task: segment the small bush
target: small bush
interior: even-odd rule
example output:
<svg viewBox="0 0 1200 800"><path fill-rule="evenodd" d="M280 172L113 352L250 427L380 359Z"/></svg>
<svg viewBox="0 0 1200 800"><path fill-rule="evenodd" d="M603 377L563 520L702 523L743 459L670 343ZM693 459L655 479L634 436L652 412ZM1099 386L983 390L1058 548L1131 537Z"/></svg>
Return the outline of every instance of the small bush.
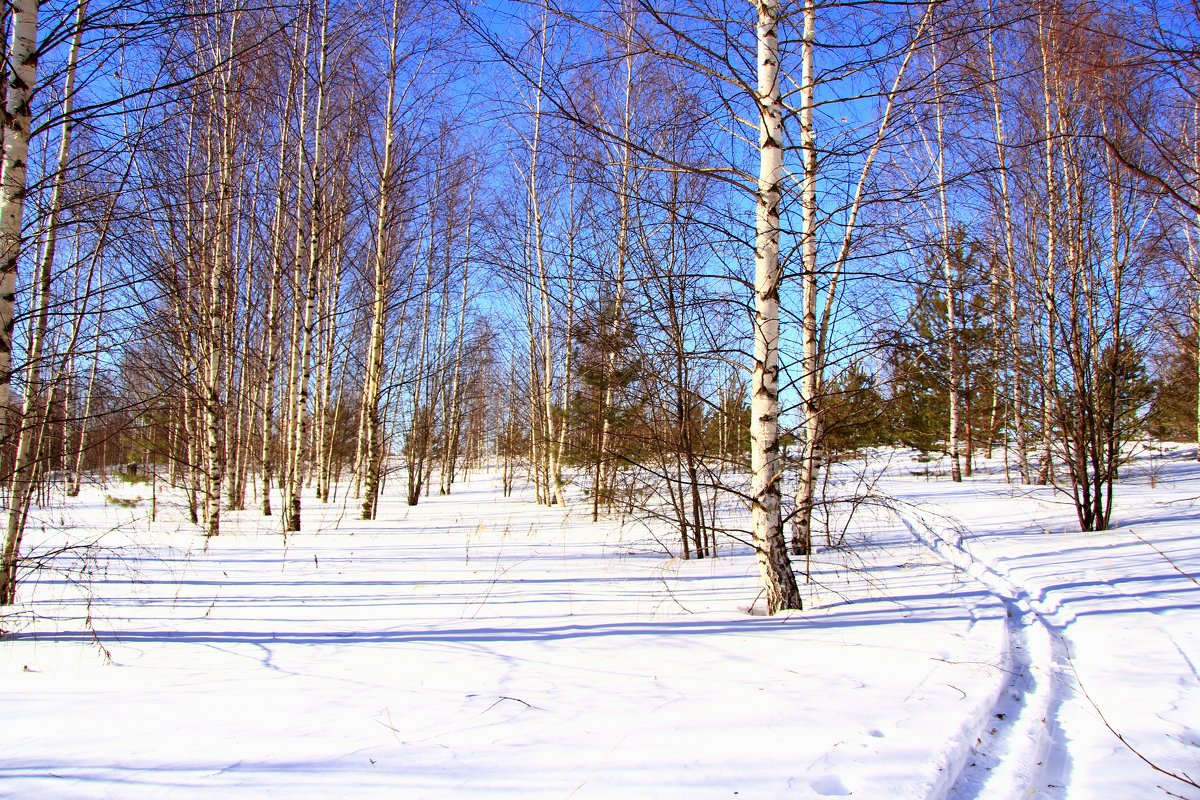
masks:
<svg viewBox="0 0 1200 800"><path fill-rule="evenodd" d="M142 499L141 497L131 498L125 498L107 495L106 498L108 504L124 508L137 508Z"/></svg>

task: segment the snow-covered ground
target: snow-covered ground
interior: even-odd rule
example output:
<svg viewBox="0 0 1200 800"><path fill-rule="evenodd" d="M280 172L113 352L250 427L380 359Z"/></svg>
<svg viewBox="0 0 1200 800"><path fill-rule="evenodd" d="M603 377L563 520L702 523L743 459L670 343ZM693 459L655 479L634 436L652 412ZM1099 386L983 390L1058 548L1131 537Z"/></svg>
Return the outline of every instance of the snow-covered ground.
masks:
<svg viewBox="0 0 1200 800"><path fill-rule="evenodd" d="M1019 746L1037 754L1043 786L1046 796L1080 798L1200 797L1200 683L1200 465L1195 460L1195 448L1174 448L1142 455L1123 471L1111 531L1080 534L1069 498L1043 488L1008 486L1000 476L955 483L889 480L889 489L906 500L918 517L921 509L937 509L948 516L927 524L941 535L937 547L950 559L969 562L968 570L1013 608L1010 641L1031 650L1033 690L1022 694L1036 713L1016 726L1000 726L998 743L985 740L983 764L1002 760L1011 769L1013 744L1002 737L1015 728L1024 738L1044 716L1048 729L1032 749L1026 740ZM1022 796L990 786L984 792L959 796L1005 797ZM972 788L987 779L968 770L959 784ZM1157 771L1154 767L1191 779L1192 786Z"/></svg>
<svg viewBox="0 0 1200 800"><path fill-rule="evenodd" d="M308 503L304 532L284 538L255 513L229 514L224 534L207 542L168 506L151 524L148 500L126 509L105 496L147 494L145 487L110 486L44 511L28 535L33 550L98 540L102 549L68 551L23 587L25 601L5 618L0 653L6 724L0 734L0 796L46 798L257 797L788 798L847 796L866 798L1197 798L1199 791L1154 770L1132 748L1163 769L1200 778L1200 469L1191 448L1142 460L1125 472L1114 531L1074 533L1074 510L1048 489L1007 485L1002 474L983 474L958 485L925 477L905 453L872 460L887 507L862 508L848 529L847 549L818 553L804 611L770 618L747 613L759 594L753 557L730 544L713 560L683 562L666 557L641 527L589 522L587 512L535 508L525 494L506 500L486 475L411 509L389 494L375 522L359 522L353 505Z"/></svg>

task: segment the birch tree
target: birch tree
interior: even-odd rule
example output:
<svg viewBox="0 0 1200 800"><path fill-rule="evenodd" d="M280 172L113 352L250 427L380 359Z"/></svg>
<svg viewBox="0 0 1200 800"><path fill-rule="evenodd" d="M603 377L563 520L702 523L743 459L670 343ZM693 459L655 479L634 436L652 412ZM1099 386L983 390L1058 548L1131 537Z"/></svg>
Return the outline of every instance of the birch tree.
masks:
<svg viewBox="0 0 1200 800"><path fill-rule="evenodd" d="M302 68L294 51L288 61L288 79L283 91L283 102L280 118L274 207L269 232L271 249L269 260L270 271L265 312L262 349L264 353L260 462L261 512L266 517L272 514L271 500L275 473L275 398L277 366L281 344L280 323L283 300L281 283L286 259L285 249L285 206L288 190L287 171L292 100L298 81L297 73Z"/></svg>
<svg viewBox="0 0 1200 800"><path fill-rule="evenodd" d="M1010 189L1009 146L1006 128L1002 86L997 55L998 24L993 4L988 2L988 23L984 30L987 57L986 80L983 84L990 106L998 185L1002 245L1001 249L1008 310L1006 352L1010 384L1009 401L1011 406L1019 473L1022 483L1029 484L1032 480L1028 456L1027 429L1025 418L1025 367L1022 356L1020 293L1017 278L1017 266L1016 226L1012 196Z"/></svg>
<svg viewBox="0 0 1200 800"><path fill-rule="evenodd" d="M322 264L321 231L324 222L323 203L325 199L323 137L325 130L325 113L328 88L326 70L329 54L329 6L327 1L321 10L316 81L316 96L311 151L306 178L309 195L307 250L307 260L302 273L300 249L296 253L296 286L302 286L303 312L299 320L297 350L293 353L294 367L294 413L291 422L283 527L284 531L299 531L301 527L301 490L308 442L309 412L308 407L311 390L317 295Z"/></svg>
<svg viewBox="0 0 1200 800"><path fill-rule="evenodd" d="M443 453L442 481L439 493L443 495L450 494L455 479L459 455L464 411L463 385L465 376L464 367L464 357L468 336L467 327L470 279L472 262L472 235L474 230L476 193L478 189L476 167L472 162L467 180L467 200L464 247L461 262L461 288L455 340L455 352L449 389ZM559 454L562 450L561 433L557 447Z"/></svg>
<svg viewBox="0 0 1200 800"><path fill-rule="evenodd" d="M383 151L378 188L378 205L376 214L374 252L374 276L370 336L362 396L365 474L365 493L362 500L361 519L374 519L377 509L380 475L382 421L380 417L390 271L389 234L390 199L395 183L393 160L395 141L396 94L399 63L399 0L393 0L389 27L387 84L384 111Z"/></svg>
<svg viewBox="0 0 1200 800"><path fill-rule="evenodd" d="M1200 347L1200 192L1200 75L1194 59L1200 40L1196 33L1200 10L1190 4L1171 4L1141 9L1135 25L1147 34L1137 41L1146 69L1146 85L1154 89L1149 102L1132 102L1130 97L1117 98L1114 110L1119 112L1120 127L1133 134L1120 137L1105 134L1104 145L1121 167L1144 182L1147 191L1162 199L1178 225L1183 241L1176 249L1177 270L1166 271L1162 279L1165 296L1175 300L1162 309L1161 320L1182 319L1185 323L1165 326L1181 352L1172 355L1179 359ZM1192 394L1191 389L1200 386L1200 366L1190 369L1174 367L1164 381L1174 384L1176 375L1187 382L1186 394L1197 398L1195 405L1185 413L1194 414L1194 434L1200 442L1200 393ZM1165 385L1158 400L1169 391ZM1200 447L1195 458L1200 461Z"/></svg>
<svg viewBox="0 0 1200 800"><path fill-rule="evenodd" d="M59 128L58 152L52 182L50 205L38 268L33 330L28 349L27 376L10 491L3 565L3 576L0 580L0 604L11 604L15 599L17 576L16 570L34 479L35 463L44 438L48 418L55 401L54 391L58 382L52 382L49 394L43 384L46 356L45 349L52 299L52 283L70 155L76 75L87 10L87 0L81 0L77 6L63 92L62 121ZM76 317L69 351L74 349L74 341L78 336L82 320Z"/></svg>
<svg viewBox="0 0 1200 800"><path fill-rule="evenodd" d="M759 116L759 176L756 200L753 359L751 390L751 514L755 549L769 614L803 606L787 552L783 531L780 484L783 472L779 448L779 290L781 275L779 256L781 183L783 179L783 110L781 100L778 29L781 9L775 0L759 0L757 5L758 77L756 97Z"/></svg>
<svg viewBox="0 0 1200 800"><path fill-rule="evenodd" d="M27 166L32 117L31 100L37 80L38 30L39 0L19 0L11 5L11 39L7 50L4 92L3 139L3 169L0 175L0 435L6 435L11 400L12 350L18 264L22 248L22 228L27 187ZM15 584L11 572L15 567L17 542L6 542L3 583L0 587L0 602L11 603Z"/></svg>
<svg viewBox="0 0 1200 800"><path fill-rule="evenodd" d="M821 444L824 434L822 398L825 375L832 347L833 323L838 306L840 286L859 235L859 215L867 198L868 182L887 138L905 86L906 73L913 56L923 44L937 3L930 0L899 50L902 55L890 86L883 95L883 107L857 172L857 180L842 223L840 243L828 269L828 280L822 292L823 270L818 249L820 160L813 115L817 104L816 52L817 10L814 0L806 0L803 10L803 34L801 38L802 73L798 91L801 128L801 282L802 288L800 401L802 416L802 447L799 479L791 524L792 532L791 552L798 556L812 553L812 521L820 470Z"/></svg>

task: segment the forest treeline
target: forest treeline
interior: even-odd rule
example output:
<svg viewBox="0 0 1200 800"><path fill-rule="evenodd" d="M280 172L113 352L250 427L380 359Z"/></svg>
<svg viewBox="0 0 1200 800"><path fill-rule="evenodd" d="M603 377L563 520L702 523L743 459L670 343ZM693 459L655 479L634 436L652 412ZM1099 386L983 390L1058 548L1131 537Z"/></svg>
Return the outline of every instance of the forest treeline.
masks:
<svg viewBox="0 0 1200 800"><path fill-rule="evenodd" d="M1121 462L1139 437L1196 440L1200 303L1200 15L1193 4L1100 3L1093 0L947 1L613 0L575 4L311 0L16 0L4 6L3 173L0 185L0 453L6 524L0 601L12 604L23 569L22 533L43 507L110 473L134 471L183 492L192 522L217 536L225 510L255 509L299 531L306 506L349 492L366 520L387 488L415 504L430 493L450 494L466 469L490 466L549 506L582 494L593 518L630 513L667 520L682 558L709 558L728 532L755 546L769 611L801 607L792 559L815 546L829 465L876 447L906 446L946 455L952 481L969 477L980 454L1002 453L1013 481L1055 485L1073 499L1083 531L1108 527ZM740 527L719 511L734 498L749 511Z"/></svg>

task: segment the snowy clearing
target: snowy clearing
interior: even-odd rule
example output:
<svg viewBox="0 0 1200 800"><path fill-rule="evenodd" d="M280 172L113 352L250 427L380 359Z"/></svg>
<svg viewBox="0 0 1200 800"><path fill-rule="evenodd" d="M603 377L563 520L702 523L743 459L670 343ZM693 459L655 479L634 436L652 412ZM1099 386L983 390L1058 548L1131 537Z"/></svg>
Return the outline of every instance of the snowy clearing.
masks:
<svg viewBox="0 0 1200 800"><path fill-rule="evenodd" d="M87 577L71 551L27 583L0 650L10 720L3 737L0 794L7 797L549 797L1146 798L1200 794L1145 764L1116 735L1163 769L1200 778L1200 538L1196 536L1200 467L1183 448L1130 467L1120 487L1117 529L1100 534L1075 534L1072 508L1048 489L1007 485L999 469L960 484L914 475L897 456L879 484L895 511L861 509L846 539L853 549L818 553L804 611L769 618L746 613L759 589L752 555L728 544L717 559L685 562L667 557L639 526L587 522L585 510L536 509L523 494L507 500L487 475L412 509L386 495L377 521L364 523L340 503L308 506L304 532L284 539L255 512L229 515L227 532L208 542L168 507L150 524L148 501L129 509L105 500L114 490L95 487L30 526L31 551L98 540Z"/></svg>

